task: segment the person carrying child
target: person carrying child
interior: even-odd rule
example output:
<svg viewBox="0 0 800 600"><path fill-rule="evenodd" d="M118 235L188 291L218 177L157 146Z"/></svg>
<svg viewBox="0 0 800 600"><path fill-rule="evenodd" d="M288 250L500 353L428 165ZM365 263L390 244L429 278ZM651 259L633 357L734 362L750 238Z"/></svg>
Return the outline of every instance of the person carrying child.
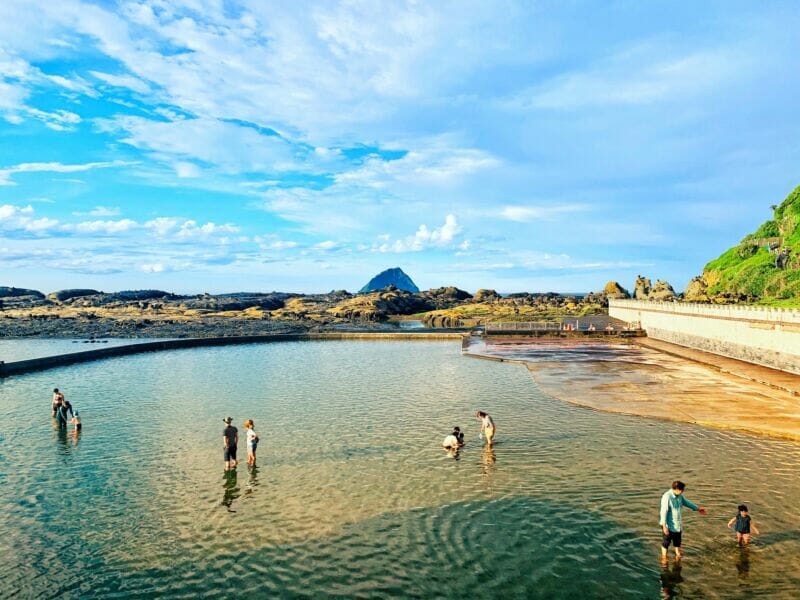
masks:
<svg viewBox="0 0 800 600"><path fill-rule="evenodd" d="M751 517L750 517L747 505L742 504L738 506L738 511L737 515L730 519L727 525L728 528L734 527L737 535L737 542L739 546L748 545L750 541L751 529L756 535L760 534Z"/></svg>

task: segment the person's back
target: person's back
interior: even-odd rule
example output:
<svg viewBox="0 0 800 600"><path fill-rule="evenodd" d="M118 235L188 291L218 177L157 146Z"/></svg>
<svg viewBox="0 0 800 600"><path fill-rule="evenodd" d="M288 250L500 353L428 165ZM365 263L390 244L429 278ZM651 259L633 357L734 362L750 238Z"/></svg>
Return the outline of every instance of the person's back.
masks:
<svg viewBox="0 0 800 600"><path fill-rule="evenodd" d="M460 427L455 426L452 433L446 436L442 444L444 448L451 449L455 449L463 446L464 434L460 431Z"/></svg>
<svg viewBox="0 0 800 600"><path fill-rule="evenodd" d="M460 446L459 442L456 436L451 433L444 438L442 445L445 449L454 449Z"/></svg>

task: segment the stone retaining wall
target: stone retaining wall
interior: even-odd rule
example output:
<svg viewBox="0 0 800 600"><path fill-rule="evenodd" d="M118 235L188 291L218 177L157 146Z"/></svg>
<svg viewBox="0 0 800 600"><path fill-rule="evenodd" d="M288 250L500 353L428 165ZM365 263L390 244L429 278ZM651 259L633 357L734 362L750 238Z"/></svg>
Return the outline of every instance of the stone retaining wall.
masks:
<svg viewBox="0 0 800 600"><path fill-rule="evenodd" d="M284 334L180 339L139 343L31 359L6 363L0 361L0 378L11 375L44 370L77 363L148 352L200 347L295 341L324 340L461 340L465 334L457 332L420 332L410 333L380 332L332 332L326 333Z"/></svg>
<svg viewBox="0 0 800 600"><path fill-rule="evenodd" d="M800 374L800 310L784 309L739 305L713 305L671 302L657 302L630 300L609 300L609 316L629 322L639 322L649 337L660 340L790 372Z"/></svg>

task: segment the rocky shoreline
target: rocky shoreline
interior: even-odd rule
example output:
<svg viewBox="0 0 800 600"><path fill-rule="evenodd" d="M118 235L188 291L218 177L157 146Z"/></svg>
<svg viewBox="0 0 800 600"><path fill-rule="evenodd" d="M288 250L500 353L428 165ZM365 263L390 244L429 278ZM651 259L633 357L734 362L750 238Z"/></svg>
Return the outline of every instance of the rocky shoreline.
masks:
<svg viewBox="0 0 800 600"><path fill-rule="evenodd" d="M326 294L254 293L178 295L158 290L140 290L108 293L85 289L62 290L46 295L35 290L0 287L0 337L154 338L214 337L313 332L357 331L397 331L399 327L395 320L419 320L427 328L469 328L491 321L550 321L606 313L607 297L603 292L580 297L555 294L536 294L524 293L502 296L491 290L480 290L474 295L454 287L444 287L418 292L410 292L388 286L376 291L354 294L341 290Z"/></svg>

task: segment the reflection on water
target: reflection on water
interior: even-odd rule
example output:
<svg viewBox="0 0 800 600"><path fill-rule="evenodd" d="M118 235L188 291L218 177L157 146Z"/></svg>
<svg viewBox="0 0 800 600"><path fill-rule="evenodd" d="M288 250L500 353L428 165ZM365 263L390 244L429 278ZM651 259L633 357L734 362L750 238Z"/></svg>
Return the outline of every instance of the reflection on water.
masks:
<svg viewBox="0 0 800 600"><path fill-rule="evenodd" d="M224 471L223 478L223 494L222 505L226 507L229 512L235 512L232 508L233 503L240 495L240 491L237 480L237 468L233 468L228 470Z"/></svg>
<svg viewBox="0 0 800 600"><path fill-rule="evenodd" d="M7 379L0 383L0 512L15 518L0 520L0 595L80 597L113 595L192 596L220 594L222 580L236 580L236 595L299 597L445 597L608 598L658 597L660 590L679 597L736 597L745 585L749 594L792 599L800 583L799 444L603 413L567 405L541 393L524 367L462 358L457 344L420 342L302 342L277 345L195 349L120 358ZM658 501L670 482L678 477L689 483L690 499L709 507L709 518L687 514L683 564L659 563ZM230 414L237 423L252 417L260 433L259 466L222 473L221 418ZM53 387L61 387L85 419L80 441L50 428L49 397ZM748 503L761 531L745 560L725 526L737 504ZM490 411L502 433L492 450L478 440L479 423L470 419L478 407ZM452 460L440 447L454 422L465 423L466 445Z"/></svg>
<svg viewBox="0 0 800 600"><path fill-rule="evenodd" d="M661 582L662 590L662 596L665 598L673 598L679 595L679 584L684 581L682 575L683 564L682 561L676 561L672 563L666 562L662 564Z"/></svg>

